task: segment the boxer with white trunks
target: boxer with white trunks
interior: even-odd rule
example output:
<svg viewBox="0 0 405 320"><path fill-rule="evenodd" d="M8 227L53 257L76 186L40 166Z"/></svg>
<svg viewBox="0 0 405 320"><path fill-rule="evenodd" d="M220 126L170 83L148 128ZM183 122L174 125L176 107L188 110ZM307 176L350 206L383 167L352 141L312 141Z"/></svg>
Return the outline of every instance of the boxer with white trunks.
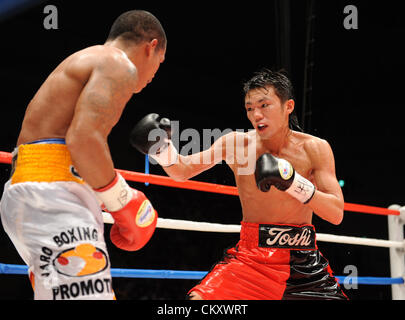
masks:
<svg viewBox="0 0 405 320"><path fill-rule="evenodd" d="M148 154L160 164L168 175L177 181L184 181L210 168L224 160L234 173L242 209L240 240L233 248L227 250L222 260L216 264L203 280L189 291L189 299L247 300L252 299L347 299L333 274L328 262L322 255L317 247L315 229L311 222L313 213L329 222L337 225L342 221L344 201L342 191L336 178L333 151L326 140L301 132L295 116L291 82L285 74L264 69L253 76L244 86L246 114L255 129L248 132L230 132L217 139L207 150L189 155L180 155L170 140L170 121L155 114L148 115L139 121L132 132L132 144L140 151ZM163 130L168 133L157 143L148 139L149 132L155 129Z"/></svg>
<svg viewBox="0 0 405 320"><path fill-rule="evenodd" d="M115 20L105 43L87 48L72 54L59 64L46 80L28 105L13 155L11 178L5 184L1 202L1 218L3 226L22 258L28 266L35 299L115 299L110 272L110 262L105 242L101 206L113 216L114 222L110 234L112 242L119 248L130 251L139 250L149 241L156 227L157 213L142 192L131 188L114 168L107 141L108 135L120 118L127 103L134 93L138 93L152 80L164 58L166 50L166 35L159 21L149 11L133 10L124 13Z"/></svg>

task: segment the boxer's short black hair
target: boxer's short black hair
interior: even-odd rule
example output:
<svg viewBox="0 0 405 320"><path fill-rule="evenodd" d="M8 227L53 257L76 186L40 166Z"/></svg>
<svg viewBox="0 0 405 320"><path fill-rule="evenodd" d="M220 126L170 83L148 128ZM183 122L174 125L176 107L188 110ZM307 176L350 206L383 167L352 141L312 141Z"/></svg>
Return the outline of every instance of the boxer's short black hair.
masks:
<svg viewBox="0 0 405 320"><path fill-rule="evenodd" d="M143 10L131 10L120 15L114 22L110 30L107 41L111 41L120 37L127 41L132 41L137 44L141 43L145 41L150 41L154 39L158 40L157 48L162 49L166 48L167 38L164 30L159 20L151 13Z"/></svg>
<svg viewBox="0 0 405 320"><path fill-rule="evenodd" d="M265 88L271 85L274 89L276 94L280 99L282 103L290 99L294 99L293 88L292 84L285 71L283 70L278 71L274 71L264 68L259 71L254 73L251 79L245 82L243 88L245 95L250 91L256 89Z"/></svg>
<svg viewBox="0 0 405 320"><path fill-rule="evenodd" d="M276 96L277 95L282 103L286 103L285 102L290 99L294 99L294 93L293 86L285 70L275 71L265 68L264 68L259 71L254 73L254 75L247 81L243 85L243 89L245 96L252 90L257 89L265 89L270 86L274 88ZM303 131L299 124L298 119L294 111L290 114L289 121L289 127L296 130Z"/></svg>

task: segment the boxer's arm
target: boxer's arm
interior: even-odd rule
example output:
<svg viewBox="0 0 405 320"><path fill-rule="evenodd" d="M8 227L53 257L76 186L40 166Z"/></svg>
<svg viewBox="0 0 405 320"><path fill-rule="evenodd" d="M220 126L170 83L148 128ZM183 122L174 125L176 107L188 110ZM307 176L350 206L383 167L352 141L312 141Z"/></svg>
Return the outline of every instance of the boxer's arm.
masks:
<svg viewBox="0 0 405 320"><path fill-rule="evenodd" d="M327 141L319 139L318 141L312 140L307 143L305 147L311 159L313 166L313 174L316 190L314 195L307 205L321 218L329 222L337 225L341 223L344 213L344 200L341 188L337 180L335 170L335 162L333 153L331 148Z"/></svg>
<svg viewBox="0 0 405 320"><path fill-rule="evenodd" d="M105 186L111 182L115 177L114 167L107 142L107 138L112 128L118 121L126 104L133 94L136 81L136 68L125 61L116 57L105 57L102 61L98 62L91 74L78 99L72 121L66 135L66 143L72 158L73 165L84 180L93 188L100 188Z"/></svg>
<svg viewBox="0 0 405 320"><path fill-rule="evenodd" d="M168 167L163 167L166 173L172 178L177 181L184 181L193 177L211 168L221 161L226 159L226 139L235 133L231 132L218 138L211 146L211 147L201 152L185 156L179 154L178 161L174 164Z"/></svg>

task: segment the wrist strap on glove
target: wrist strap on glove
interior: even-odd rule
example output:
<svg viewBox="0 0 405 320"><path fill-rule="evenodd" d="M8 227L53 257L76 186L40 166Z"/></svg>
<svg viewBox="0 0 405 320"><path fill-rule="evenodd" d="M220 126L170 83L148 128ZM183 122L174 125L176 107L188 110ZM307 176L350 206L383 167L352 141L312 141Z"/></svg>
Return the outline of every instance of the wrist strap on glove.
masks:
<svg viewBox="0 0 405 320"><path fill-rule="evenodd" d="M178 162L178 152L176 148L173 144L171 140L168 140L166 146L162 147L154 154L149 154L150 157L154 159L157 163L163 167L168 167Z"/></svg>
<svg viewBox="0 0 405 320"><path fill-rule="evenodd" d="M286 191L288 193L304 204L306 204L311 200L315 193L316 189L315 187L310 181L303 177L295 171L295 176L293 181L291 185Z"/></svg>
<svg viewBox="0 0 405 320"><path fill-rule="evenodd" d="M96 195L98 198L104 205L107 211L112 212L118 211L128 204L132 197L132 190L127 183L123 177L116 171L116 176L112 182L103 188L95 189Z"/></svg>

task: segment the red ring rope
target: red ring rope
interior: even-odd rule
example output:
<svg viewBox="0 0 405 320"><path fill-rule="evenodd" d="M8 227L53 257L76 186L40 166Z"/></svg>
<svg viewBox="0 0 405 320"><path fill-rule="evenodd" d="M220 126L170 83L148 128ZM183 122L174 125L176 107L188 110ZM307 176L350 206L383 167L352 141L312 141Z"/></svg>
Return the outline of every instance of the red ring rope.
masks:
<svg viewBox="0 0 405 320"><path fill-rule="evenodd" d="M203 182L189 180L183 182L175 181L169 177L165 176L156 175L117 169L125 179L129 181L145 183L146 182L153 184L171 187L218 193L232 195L238 195L238 191L236 187ZM344 203L344 210L347 211L381 215L399 215L400 211L385 208L365 205L350 203ZM11 163L11 153L0 151L0 163Z"/></svg>

